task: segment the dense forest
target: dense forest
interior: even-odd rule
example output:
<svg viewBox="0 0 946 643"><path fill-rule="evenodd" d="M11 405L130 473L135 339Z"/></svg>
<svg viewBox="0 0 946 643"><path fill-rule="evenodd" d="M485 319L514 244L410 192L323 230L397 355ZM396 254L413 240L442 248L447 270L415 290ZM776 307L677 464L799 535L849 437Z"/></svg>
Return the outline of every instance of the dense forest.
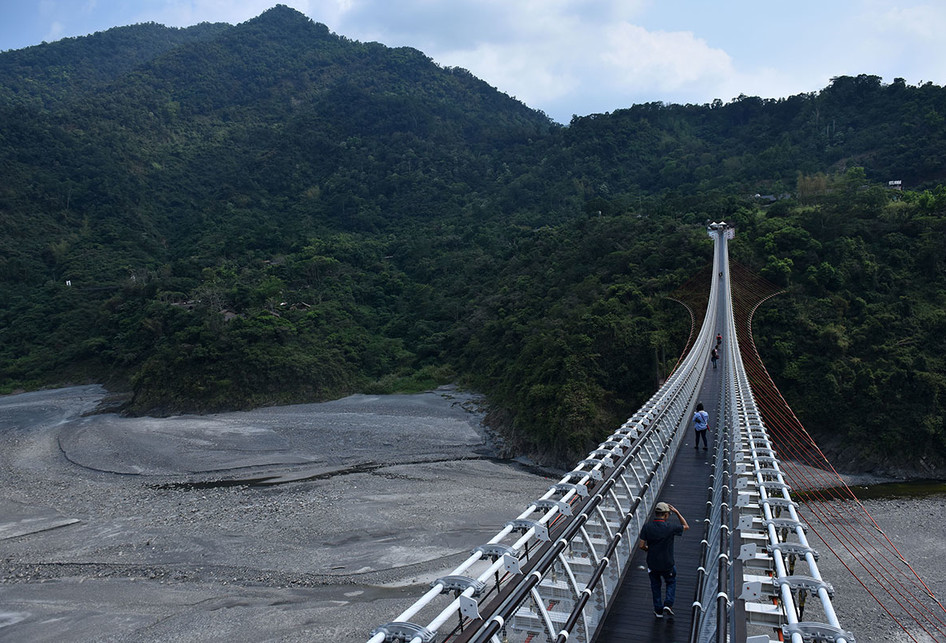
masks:
<svg viewBox="0 0 946 643"><path fill-rule="evenodd" d="M451 381L483 392L511 448L550 463L569 464L648 399L684 349L691 320L673 293L710 262L713 247L703 227L709 219L736 224L733 259L786 290L755 313L755 339L770 373L801 420L843 468L942 477L946 472L946 89L865 75L835 78L822 91L775 100L746 97L704 105L647 104L558 124L458 68L443 68L417 50L349 40L281 5L241 25L203 24L183 30L142 24L0 54L0 367L0 392L93 381L128 394L125 411L140 414L203 412L334 398L353 392L419 391Z"/></svg>

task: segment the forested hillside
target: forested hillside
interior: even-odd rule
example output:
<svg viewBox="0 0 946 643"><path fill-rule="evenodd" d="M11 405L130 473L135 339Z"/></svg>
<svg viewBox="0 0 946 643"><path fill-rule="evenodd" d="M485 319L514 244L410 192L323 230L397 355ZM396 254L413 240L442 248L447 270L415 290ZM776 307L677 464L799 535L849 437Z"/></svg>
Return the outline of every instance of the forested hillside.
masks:
<svg viewBox="0 0 946 643"><path fill-rule="evenodd" d="M641 405L676 361L689 333L689 314L668 297L709 262L712 250L704 222L723 219L738 225L733 258L787 289L756 315L757 342L773 377L805 424L849 468L900 468L921 476L946 473L946 385L943 365L946 243L946 90L930 83L918 87L867 76L835 78L823 91L774 101L749 97L706 105L640 105L559 125L460 69L441 67L417 50L351 41L281 5L242 25L201 25L184 30L144 24L0 54L0 387L2 392L93 380L130 394L128 412L163 414L326 399L352 392L410 391L455 381L485 393L512 446L548 462L568 463ZM888 180L902 180L905 191L886 189Z"/></svg>

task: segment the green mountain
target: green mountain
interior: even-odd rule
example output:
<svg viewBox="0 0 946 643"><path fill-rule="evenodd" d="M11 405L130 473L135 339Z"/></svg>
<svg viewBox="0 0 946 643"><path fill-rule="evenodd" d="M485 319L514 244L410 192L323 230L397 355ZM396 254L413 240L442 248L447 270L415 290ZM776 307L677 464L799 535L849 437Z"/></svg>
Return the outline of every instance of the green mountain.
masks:
<svg viewBox="0 0 946 643"><path fill-rule="evenodd" d="M0 58L0 88L5 102L42 107L74 100L76 94L93 93L145 63L171 50L189 43L211 40L223 31L230 29L230 25L205 23L185 29L175 29L152 23L123 27L117 27L82 38L69 38L52 43L4 52Z"/></svg>
<svg viewBox="0 0 946 643"><path fill-rule="evenodd" d="M772 101L749 97L705 106L649 104L575 119L565 128L460 69L441 67L417 50L347 40L289 8L278 6L241 25L206 24L179 31L150 23L0 54L0 381L2 391L95 380L130 393L129 413L201 412L329 398L355 391L409 391L455 380L485 393L511 447L550 462L569 463L641 404L673 365L689 333L689 315L668 297L707 264L712 248L701 225L720 218L739 225L733 253L738 260L788 291L756 314L757 343L773 376L804 423L846 467L940 475L945 465L943 330L946 91L934 85L883 84L877 76L839 77L821 92ZM906 190L886 189L895 178Z"/></svg>

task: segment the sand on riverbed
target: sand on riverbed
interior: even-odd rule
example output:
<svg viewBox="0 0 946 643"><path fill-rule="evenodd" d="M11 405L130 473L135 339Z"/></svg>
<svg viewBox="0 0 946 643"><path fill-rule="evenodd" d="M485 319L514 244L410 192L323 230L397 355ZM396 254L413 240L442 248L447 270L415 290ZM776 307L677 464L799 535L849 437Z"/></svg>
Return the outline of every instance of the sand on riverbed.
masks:
<svg viewBox="0 0 946 643"><path fill-rule="evenodd" d="M492 452L476 396L449 389L411 396L354 396L330 403L267 408L250 412L154 419L92 414L106 391L93 386L0 397L0 640L119 641L365 641L373 628L390 621L425 592L431 580L450 571L559 479L491 458ZM946 590L942 563L946 539L941 497L864 500L863 506L937 596ZM915 625L906 624L915 639L909 638L838 558L813 530L808 538L821 555L818 569L837 591L833 603L842 626L863 642L927 640Z"/></svg>

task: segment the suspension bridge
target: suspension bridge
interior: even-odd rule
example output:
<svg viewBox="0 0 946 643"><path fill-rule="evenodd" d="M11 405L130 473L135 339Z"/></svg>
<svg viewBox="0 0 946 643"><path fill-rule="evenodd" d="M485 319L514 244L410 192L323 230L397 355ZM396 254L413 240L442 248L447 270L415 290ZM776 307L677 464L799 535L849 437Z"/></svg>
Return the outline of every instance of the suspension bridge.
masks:
<svg viewBox="0 0 946 643"><path fill-rule="evenodd" d="M772 383L751 340L751 318L757 307L776 290L728 261L728 243L735 231L724 223L712 223L706 231L714 243L713 269L705 312L690 310L695 322L688 347L673 373L652 398L565 476L453 570L432 583L430 589L391 622L375 627L367 643L427 643L438 641L493 643L678 641L767 643L771 641L856 643L858 635L839 621L833 605L834 588L818 569L819 556L836 555L884 611L902 628L904 641L946 641L946 611L824 457ZM655 618L639 534L658 501L671 502L691 524L691 530L676 542L677 600L672 617ZM710 414L710 449L696 449L691 419L698 401ZM719 343L718 367L710 361L710 352ZM809 536L831 551L817 551Z"/></svg>

